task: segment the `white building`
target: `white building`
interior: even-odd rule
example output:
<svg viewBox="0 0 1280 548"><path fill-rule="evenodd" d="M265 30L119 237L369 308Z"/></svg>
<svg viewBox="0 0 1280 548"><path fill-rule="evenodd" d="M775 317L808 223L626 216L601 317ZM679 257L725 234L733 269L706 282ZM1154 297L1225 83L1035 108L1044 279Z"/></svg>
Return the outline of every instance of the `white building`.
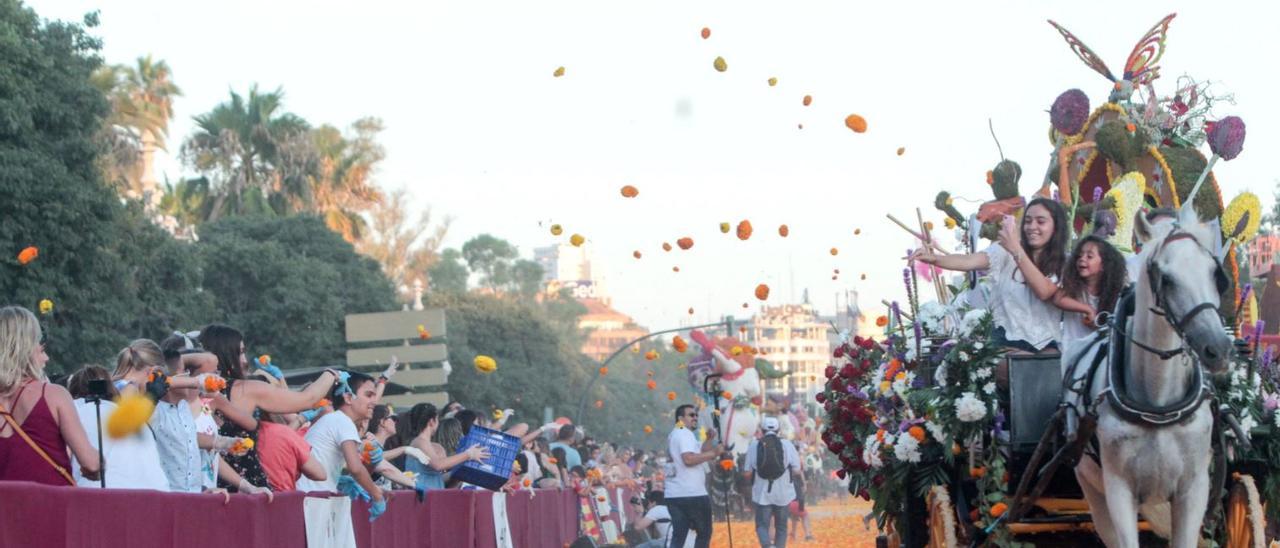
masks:
<svg viewBox="0 0 1280 548"><path fill-rule="evenodd" d="M580 299L606 299L608 295L601 274L603 270L597 265L593 268L594 258L589 249L589 244L577 247L566 243L534 249L534 260L543 268L545 285L550 293L565 288L571 289L573 297Z"/></svg>
<svg viewBox="0 0 1280 548"><path fill-rule="evenodd" d="M753 317L751 330L752 344L763 353L762 358L772 363L778 370L792 373L786 377L765 381L765 391L795 396L805 395L825 382L824 370L831 362L832 344L827 336L833 329L818 316L811 304L805 302L800 304L765 306Z"/></svg>

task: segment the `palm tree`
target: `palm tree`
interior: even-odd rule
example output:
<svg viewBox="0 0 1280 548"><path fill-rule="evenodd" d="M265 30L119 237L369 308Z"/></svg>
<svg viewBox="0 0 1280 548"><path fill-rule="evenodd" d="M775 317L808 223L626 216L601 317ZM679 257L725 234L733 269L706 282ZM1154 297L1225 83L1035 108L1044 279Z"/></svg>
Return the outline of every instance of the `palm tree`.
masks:
<svg viewBox="0 0 1280 548"><path fill-rule="evenodd" d="M363 118L352 124L352 136L343 136L335 127L324 125L312 132L311 141L317 155L318 164L311 180L307 203L299 204L299 208L315 211L321 215L330 229L340 234L349 242L355 242L363 237L367 224L361 213L384 201L381 191L373 185L372 175L377 163L385 157L385 152L375 139L383 128L381 121L375 118Z"/></svg>
<svg viewBox="0 0 1280 548"><path fill-rule="evenodd" d="M165 143L168 133L168 125L173 116L172 102L175 97L181 96L181 91L172 80L172 71L164 60L157 61L148 55L137 59L134 66L118 65L104 66L92 76L93 83L107 96L111 106L111 114L108 119L108 136L111 155L108 173L116 182L123 183L126 194L143 199L148 208L155 208L160 201L159 185L154 172L154 154L157 149L167 150Z"/></svg>
<svg viewBox="0 0 1280 548"><path fill-rule="evenodd" d="M256 84L250 88L247 98L230 91L230 100L215 106L210 112L194 117L198 128L183 146L184 161L210 179L213 201L206 220L215 220L228 213L286 213L276 210L280 200L272 194L282 194L286 186L300 187L295 170L306 171L309 160L305 148L297 143L309 128L308 122L293 114L280 112L284 95L280 89L262 94ZM290 152L301 148L296 163ZM280 167L296 168L281 171Z"/></svg>

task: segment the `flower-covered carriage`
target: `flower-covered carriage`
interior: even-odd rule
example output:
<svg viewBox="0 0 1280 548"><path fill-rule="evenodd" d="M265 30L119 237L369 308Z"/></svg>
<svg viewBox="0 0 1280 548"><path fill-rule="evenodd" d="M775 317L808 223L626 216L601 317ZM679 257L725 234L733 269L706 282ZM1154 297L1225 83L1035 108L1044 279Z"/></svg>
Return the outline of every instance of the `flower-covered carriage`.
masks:
<svg viewBox="0 0 1280 548"><path fill-rule="evenodd" d="M938 300L921 304L915 267L903 270L908 299L890 305L881 337L852 336L836 350L825 388L817 397L827 414L823 441L839 461L851 494L873 501L872 517L891 544L953 546L963 542L1015 545L1052 536L1093 531L1094 521L1071 469L1082 459L1098 458L1093 434L1099 403L1090 399L1091 373L1080 401L1072 401L1067 362L1054 352L1012 352L993 338L994 320L986 305L987 283L975 277L950 287L933 275ZM1153 84L1172 14L1153 27L1130 55L1123 78L1116 78L1082 42L1054 23L1080 58L1115 83L1104 105L1090 112L1086 94L1076 89L1062 94L1051 108L1052 159L1039 193L1065 205L1075 235L1100 235L1126 254L1135 251L1134 229L1143 208L1183 208L1183 222L1205 223L1214 229L1211 239L1202 227L1194 238L1172 223L1152 249L1178 239L1194 241L1217 262L1220 299L1211 303L1235 347L1223 371L1191 386L1194 397L1187 406L1212 416L1212 461L1202 473L1211 479L1200 537L1227 546L1262 546L1267 536L1263 502L1280 494L1280 442L1277 404L1280 382L1271 348L1261 348L1262 326L1245 254L1246 243L1256 235L1261 214L1257 198L1246 192L1224 207L1212 169L1216 161L1235 159L1243 145L1244 123L1233 116L1210 121L1218 97L1204 84L1183 78L1173 96L1157 96ZM962 245L971 251L1001 216L1018 213L1023 203L1016 189L1022 168L1004 159L987 177L997 197L968 219L955 208L947 192L940 193L935 205L958 230ZM1131 325L1105 326L1087 344L1135 345ZM1180 353L1198 372L1205 355L1184 341L1176 353L1146 348L1167 360ZM1152 275L1134 290L1154 294L1163 309L1148 312L1173 316ZM1145 509L1139 528L1167 535L1166 525ZM1185 341L1191 341L1181 328L1206 305L1202 304L1169 325ZM916 236L927 246L937 245L922 219ZM1154 429L1167 417L1138 411ZM1132 300L1124 300L1115 313L1134 315ZM1213 154L1208 161L1196 148L1207 141Z"/></svg>

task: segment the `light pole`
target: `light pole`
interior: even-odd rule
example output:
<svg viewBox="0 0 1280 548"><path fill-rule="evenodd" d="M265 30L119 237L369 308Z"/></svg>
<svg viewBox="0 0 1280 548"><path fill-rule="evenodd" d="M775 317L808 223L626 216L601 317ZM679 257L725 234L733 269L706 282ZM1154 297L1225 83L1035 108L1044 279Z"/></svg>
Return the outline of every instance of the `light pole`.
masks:
<svg viewBox="0 0 1280 548"><path fill-rule="evenodd" d="M662 330L649 333L630 341L617 349L602 362L597 363L597 367L605 367L618 356L633 345L639 342L659 335L695 329L717 327L724 327L731 337L733 330L733 316L727 316L720 322ZM590 391L597 379L602 375L597 374L593 375L591 379L584 389L580 398L577 413L574 418L576 424L581 425L585 410L585 405Z"/></svg>

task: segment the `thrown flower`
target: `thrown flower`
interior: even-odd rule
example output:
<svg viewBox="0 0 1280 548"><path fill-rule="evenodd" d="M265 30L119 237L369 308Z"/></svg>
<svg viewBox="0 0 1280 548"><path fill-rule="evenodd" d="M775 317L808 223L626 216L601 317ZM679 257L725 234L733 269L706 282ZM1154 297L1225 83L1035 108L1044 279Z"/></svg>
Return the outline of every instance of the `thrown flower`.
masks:
<svg viewBox="0 0 1280 548"><path fill-rule="evenodd" d="M36 259L40 253L36 246L28 246L20 251L17 257L17 259L20 265L27 265Z"/></svg>
<svg viewBox="0 0 1280 548"><path fill-rule="evenodd" d="M46 315L52 312L54 307L54 303L49 299L42 299L39 303L38 307L41 315Z"/></svg>

